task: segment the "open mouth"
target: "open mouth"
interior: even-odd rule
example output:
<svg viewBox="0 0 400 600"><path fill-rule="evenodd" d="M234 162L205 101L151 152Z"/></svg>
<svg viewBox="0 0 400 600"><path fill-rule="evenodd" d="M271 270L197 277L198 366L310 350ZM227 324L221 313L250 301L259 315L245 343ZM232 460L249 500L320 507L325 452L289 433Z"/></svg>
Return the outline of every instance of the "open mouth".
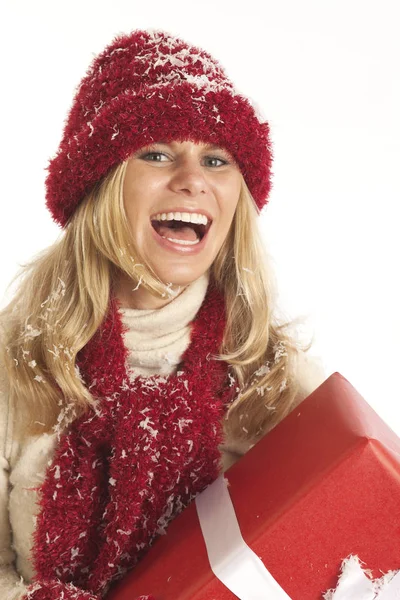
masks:
<svg viewBox="0 0 400 600"><path fill-rule="evenodd" d="M210 220L206 225L199 223L186 222L178 220L159 220L153 219L151 223L156 232L162 237L179 244L186 245L193 245L201 242L211 226Z"/></svg>

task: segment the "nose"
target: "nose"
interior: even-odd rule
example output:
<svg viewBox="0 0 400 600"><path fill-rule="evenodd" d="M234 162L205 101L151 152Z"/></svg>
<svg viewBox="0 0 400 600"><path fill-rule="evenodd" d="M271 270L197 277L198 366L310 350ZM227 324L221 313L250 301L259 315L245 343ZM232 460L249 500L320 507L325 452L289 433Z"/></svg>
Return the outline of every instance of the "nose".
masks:
<svg viewBox="0 0 400 600"><path fill-rule="evenodd" d="M185 156L187 157L181 157L176 166L171 182L172 189L176 192L185 193L191 196L195 196L208 191L208 184L199 157Z"/></svg>

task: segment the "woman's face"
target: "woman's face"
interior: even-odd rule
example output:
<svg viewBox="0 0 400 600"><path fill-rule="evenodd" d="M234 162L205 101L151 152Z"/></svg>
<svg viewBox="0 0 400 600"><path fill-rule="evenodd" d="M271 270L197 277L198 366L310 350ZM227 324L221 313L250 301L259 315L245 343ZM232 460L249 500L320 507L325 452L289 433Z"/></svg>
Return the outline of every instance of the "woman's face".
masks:
<svg viewBox="0 0 400 600"><path fill-rule="evenodd" d="M228 233L239 198L242 177L238 166L231 155L222 148L200 143L174 141L169 143L157 143L139 150L128 161L123 190L125 211L140 255L154 270L163 282L184 287L197 279L210 268Z"/></svg>

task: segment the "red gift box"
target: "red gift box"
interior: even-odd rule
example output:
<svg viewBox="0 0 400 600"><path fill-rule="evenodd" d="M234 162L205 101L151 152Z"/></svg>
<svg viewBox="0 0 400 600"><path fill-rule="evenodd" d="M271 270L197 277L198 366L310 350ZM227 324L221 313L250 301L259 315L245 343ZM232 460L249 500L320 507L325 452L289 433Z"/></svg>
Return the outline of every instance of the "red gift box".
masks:
<svg viewBox="0 0 400 600"><path fill-rule="evenodd" d="M277 426L224 474L229 483L229 491L244 540L261 559L269 572L292 600L321 600L323 591L336 586L342 560L350 554L358 555L374 577L380 577L383 572L400 568L400 440L342 375L334 373ZM196 498L168 527L167 534L158 538L146 555L125 578L111 590L107 600L129 600L142 594L153 594L157 600L231 600L237 597L212 573L196 507Z"/></svg>

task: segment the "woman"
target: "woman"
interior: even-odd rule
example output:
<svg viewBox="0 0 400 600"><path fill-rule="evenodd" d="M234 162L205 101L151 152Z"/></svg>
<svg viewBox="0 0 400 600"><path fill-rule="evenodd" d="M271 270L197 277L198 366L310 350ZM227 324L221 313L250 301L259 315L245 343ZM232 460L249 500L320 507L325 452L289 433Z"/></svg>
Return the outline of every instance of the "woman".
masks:
<svg viewBox="0 0 400 600"><path fill-rule="evenodd" d="M0 313L2 328L1 359L1 541L0 596L8 600L98 599L105 596L111 584L132 568L166 526L191 500L249 449L325 379L321 369L307 362L287 325L278 325L273 281L256 220L270 193L272 156L268 122L262 122L249 100L237 93L220 65L209 54L159 30L137 31L117 38L96 58L78 88L58 152L48 167L46 204L56 222L64 228L62 237L27 266L13 301Z"/></svg>

